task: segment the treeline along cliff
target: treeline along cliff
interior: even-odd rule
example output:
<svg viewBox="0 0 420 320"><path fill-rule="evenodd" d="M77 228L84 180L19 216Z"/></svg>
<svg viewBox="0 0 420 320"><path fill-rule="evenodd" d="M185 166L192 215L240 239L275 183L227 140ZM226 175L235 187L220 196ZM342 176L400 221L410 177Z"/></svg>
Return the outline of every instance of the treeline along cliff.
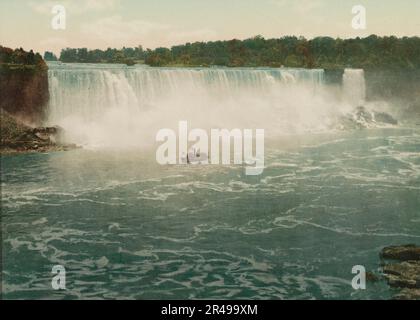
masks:
<svg viewBox="0 0 420 320"><path fill-rule="evenodd" d="M345 39L326 37L319 37L309 40L302 37L289 36L277 39L265 39L259 36L243 40L216 41L187 43L169 48L143 49L142 47L99 50L100 49L90 50L86 48L67 48L62 50L60 60L64 62L89 62L93 63L104 62L122 63L143 62L151 66L213 66L244 67L294 67L336 69L350 67L368 70L377 69L420 69L420 37L380 37L373 35L365 38Z"/></svg>

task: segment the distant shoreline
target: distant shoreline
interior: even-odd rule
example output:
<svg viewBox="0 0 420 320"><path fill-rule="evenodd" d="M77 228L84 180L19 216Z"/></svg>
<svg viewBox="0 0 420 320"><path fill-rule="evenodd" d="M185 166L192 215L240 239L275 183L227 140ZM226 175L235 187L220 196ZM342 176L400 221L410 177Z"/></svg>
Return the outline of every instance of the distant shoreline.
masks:
<svg viewBox="0 0 420 320"><path fill-rule="evenodd" d="M328 37L317 37L309 40L303 37L290 36L268 39L258 36L242 40L234 39L230 40L187 43L169 48L143 49L141 45L130 48L125 47L121 49L111 48L103 49L69 48L62 49L59 57L47 51L43 57L48 61L58 60L64 63L117 63L133 65L138 63L156 67L209 67L213 66L236 67L266 67L315 68L330 69L361 68L366 70L401 69L420 69L420 37L403 37L387 36L381 37L373 35L363 38L344 39Z"/></svg>

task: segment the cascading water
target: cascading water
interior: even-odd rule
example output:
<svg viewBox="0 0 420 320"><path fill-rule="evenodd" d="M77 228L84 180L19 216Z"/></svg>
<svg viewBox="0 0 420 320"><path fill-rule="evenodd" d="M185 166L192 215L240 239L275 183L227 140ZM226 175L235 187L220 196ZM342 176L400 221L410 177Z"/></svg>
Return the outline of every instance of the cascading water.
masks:
<svg viewBox="0 0 420 320"><path fill-rule="evenodd" d="M384 101L366 102L366 87L364 71L363 69L345 69L343 76L343 85L342 90L344 103L350 110L346 116L347 120L351 120L352 123L350 127L354 126L357 128L364 128L394 126L398 124L398 120L393 116L393 108Z"/></svg>
<svg viewBox="0 0 420 320"><path fill-rule="evenodd" d="M266 135L296 133L308 130L319 130L326 126L331 113L337 108L335 103L326 103L324 96L324 70L258 68L254 69L236 68L153 68L141 66L131 67L110 65L50 64L49 73L50 92L49 123L61 125L66 131L68 139L75 143L93 147L113 146L120 147L153 144L156 131L162 128L176 128L179 120L187 120L192 127L206 128L259 128L266 129Z"/></svg>
<svg viewBox="0 0 420 320"><path fill-rule="evenodd" d="M343 76L343 94L344 98L347 103L351 104L352 107L357 107L365 105L366 95L366 89L364 71L363 69L345 69Z"/></svg>

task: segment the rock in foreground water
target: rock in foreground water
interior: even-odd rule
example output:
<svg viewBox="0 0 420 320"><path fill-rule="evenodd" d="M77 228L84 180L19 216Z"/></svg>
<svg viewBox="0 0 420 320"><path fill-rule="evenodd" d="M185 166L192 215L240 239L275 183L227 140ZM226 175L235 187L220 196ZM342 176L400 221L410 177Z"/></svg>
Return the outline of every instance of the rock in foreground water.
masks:
<svg viewBox="0 0 420 320"><path fill-rule="evenodd" d="M415 245L405 245L403 246L393 246L384 248L381 253L381 257L384 259L389 259L401 261L400 262L385 264L383 270L384 275L391 287L403 289L393 298L397 299L410 300L416 300L420 299L420 247Z"/></svg>
<svg viewBox="0 0 420 320"><path fill-rule="evenodd" d="M420 288L420 261L406 261L401 263L391 264L384 266L383 271L385 275L388 280L389 285L393 287L404 288Z"/></svg>
<svg viewBox="0 0 420 320"><path fill-rule="evenodd" d="M363 106L358 106L353 112L343 115L339 119L339 123L338 128L344 130L350 130L359 129L380 127L392 125L393 126L398 125L398 121L393 116L389 114L384 112L380 112L373 110L369 110Z"/></svg>
<svg viewBox="0 0 420 320"><path fill-rule="evenodd" d="M420 260L420 247L416 246L417 245L409 244L411 245L397 246L392 246L384 248L381 253L381 257L385 259L400 260L400 261L415 260Z"/></svg>

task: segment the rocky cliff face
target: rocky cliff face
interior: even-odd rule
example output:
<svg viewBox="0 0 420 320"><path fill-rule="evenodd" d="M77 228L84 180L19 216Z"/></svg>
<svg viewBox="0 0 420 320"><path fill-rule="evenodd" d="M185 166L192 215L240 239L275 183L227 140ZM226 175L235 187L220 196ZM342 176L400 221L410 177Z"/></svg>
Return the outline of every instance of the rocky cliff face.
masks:
<svg viewBox="0 0 420 320"><path fill-rule="evenodd" d="M62 129L58 127L40 127L43 123L47 114L46 110L49 97L48 74L48 68L45 62L39 54L32 51L26 52L22 48L16 49L12 49L0 46L0 117L1 127L0 134L1 140L0 149L0 153L29 152L41 152L59 150L67 150L76 146L64 144L60 139L62 135Z"/></svg>
<svg viewBox="0 0 420 320"><path fill-rule="evenodd" d="M30 125L40 125L46 114L45 109L49 98L47 66L20 66L0 65L0 108L6 111L10 114Z"/></svg>

